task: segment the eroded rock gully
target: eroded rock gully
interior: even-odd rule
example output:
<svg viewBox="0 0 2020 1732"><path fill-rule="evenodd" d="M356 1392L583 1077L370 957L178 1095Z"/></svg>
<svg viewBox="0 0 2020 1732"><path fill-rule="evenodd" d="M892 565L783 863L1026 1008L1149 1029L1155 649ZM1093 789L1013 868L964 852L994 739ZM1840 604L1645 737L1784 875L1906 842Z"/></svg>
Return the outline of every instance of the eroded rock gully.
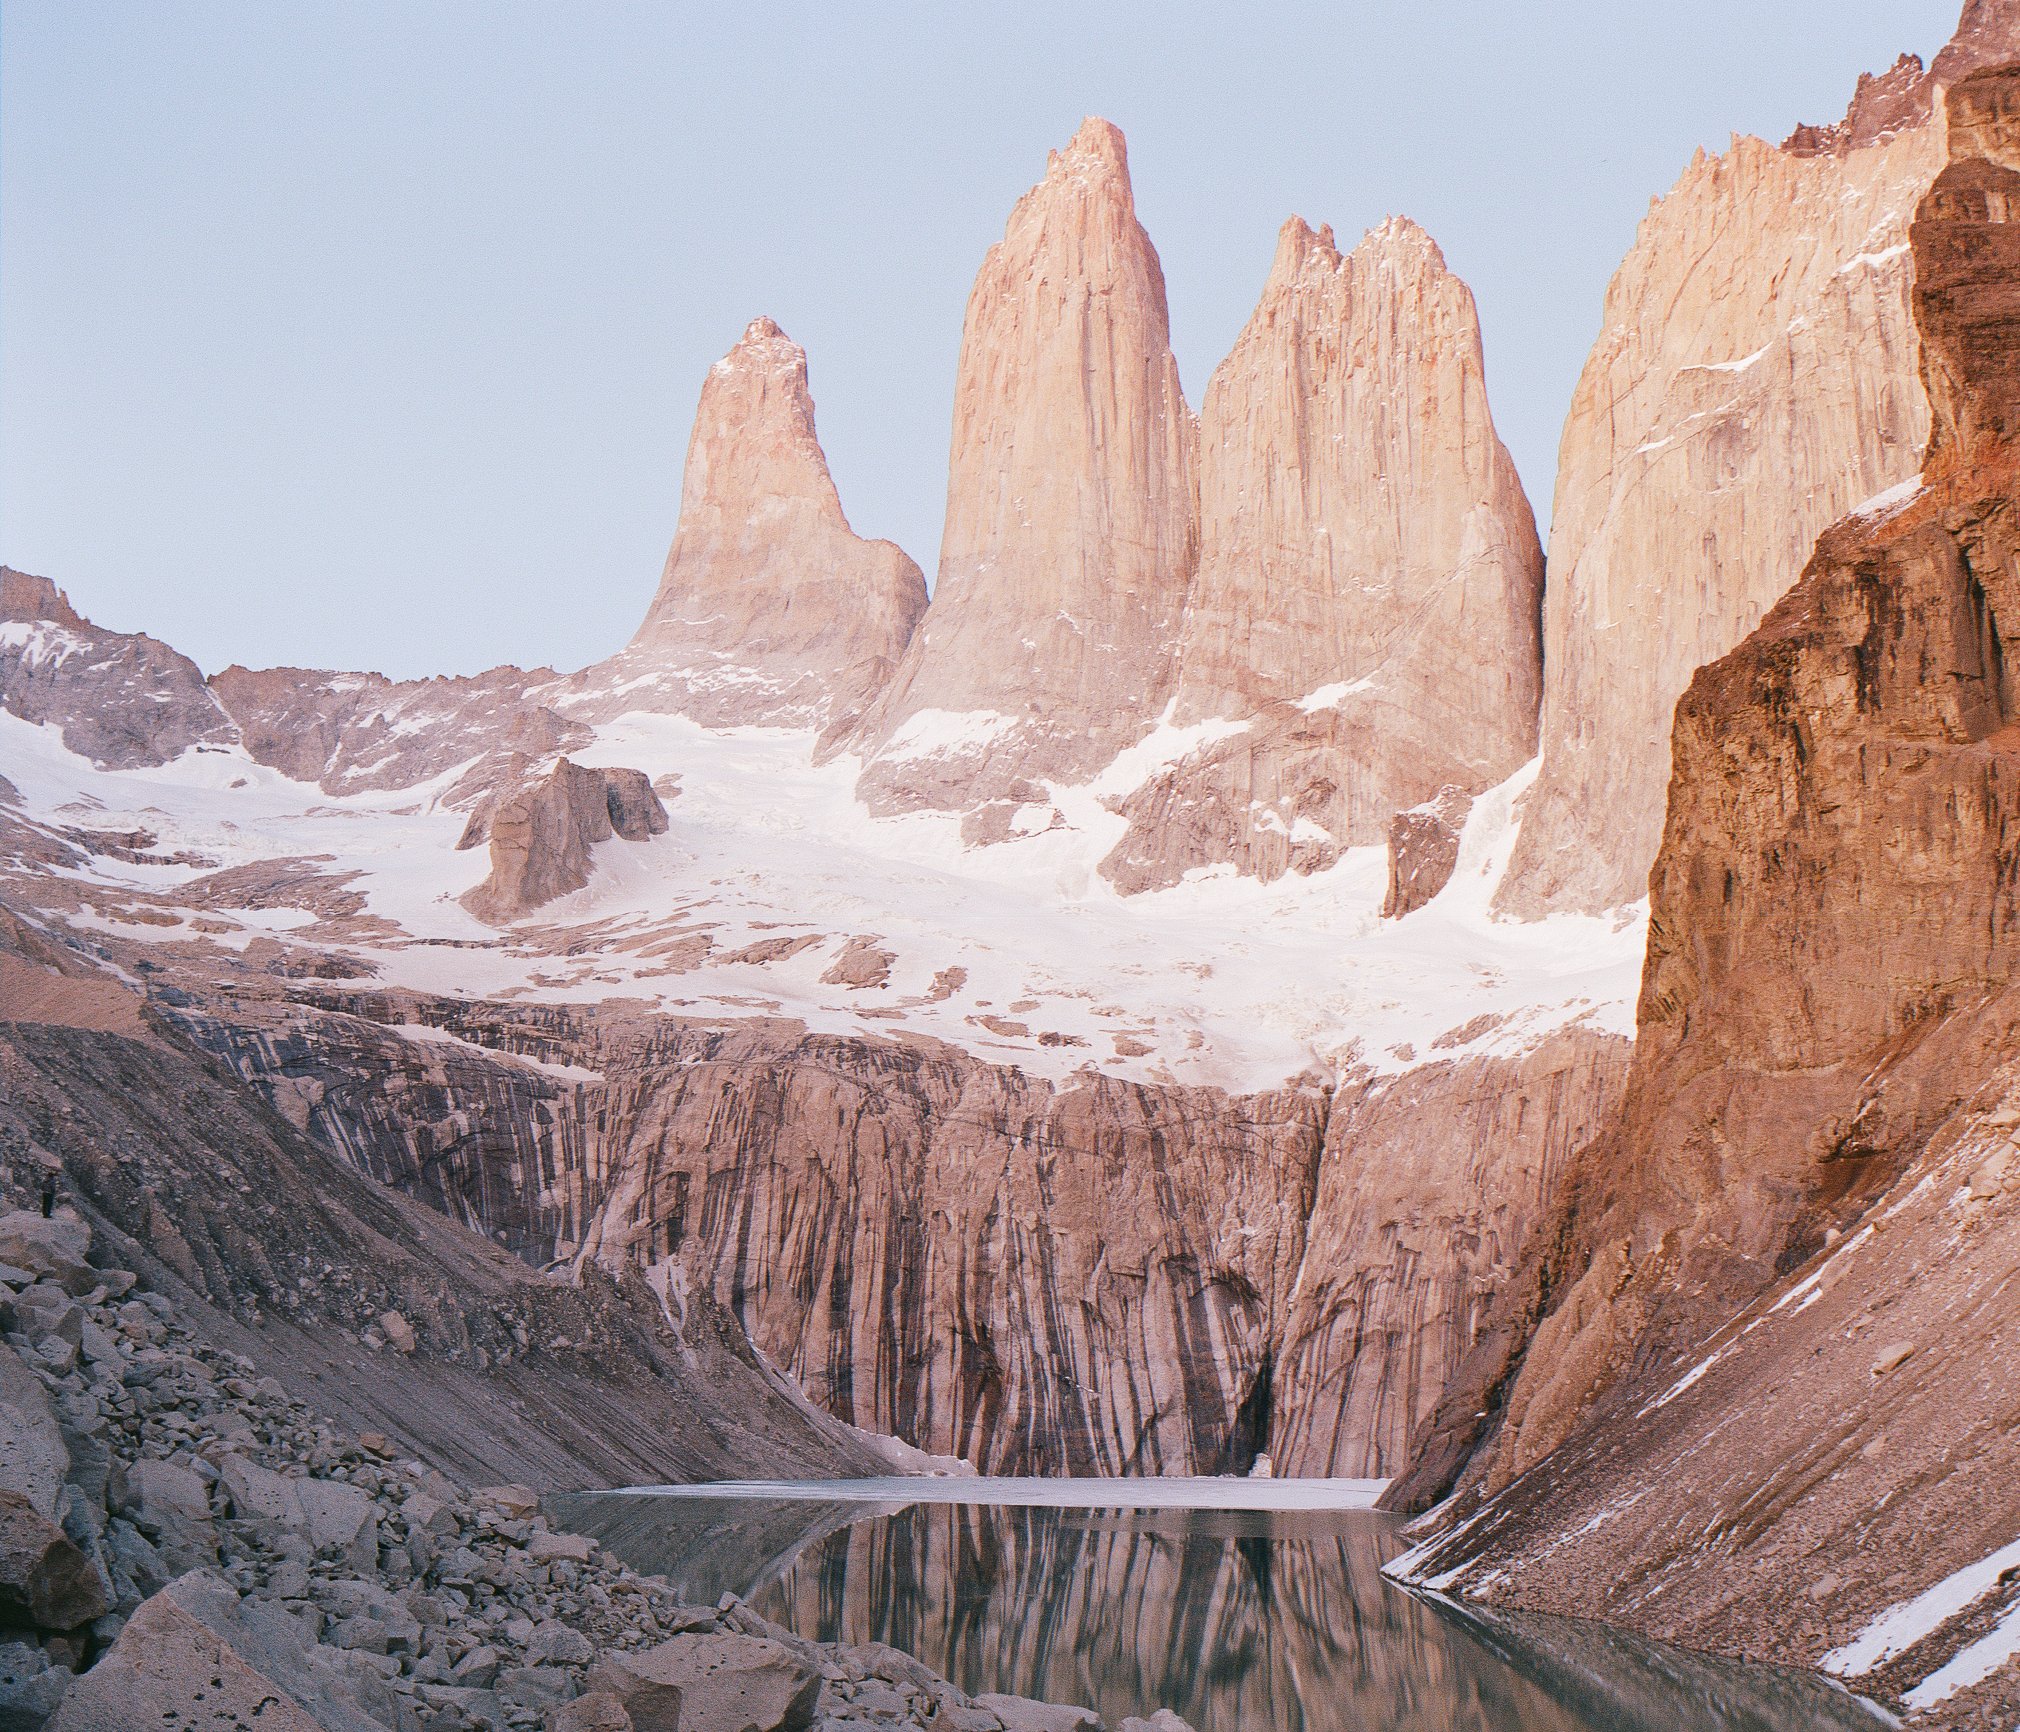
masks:
<svg viewBox="0 0 2020 1732"><path fill-rule="evenodd" d="M754 1343L828 1413L1000 1472L1240 1472L1267 1449L1292 1473L1387 1474L1476 1335L1512 1250L1549 1198L1565 1145L1588 1132L1624 1070L1625 1042L1571 1031L1517 1060L1455 1062L1398 1078L1358 1077L1338 1093L1309 1084L1244 1097L1094 1077L1057 1085L924 1041L814 1037L790 1023L720 1025L307 989L193 1005L180 1013L199 1040L269 1094L277 1109L363 1170L496 1237L529 1260L644 1269L672 1306L706 1291L744 1323Z"/></svg>
<svg viewBox="0 0 2020 1732"><path fill-rule="evenodd" d="M1635 1622L1661 1635L1815 1661L1895 1604L2011 1540L2020 1464L2010 1297L2020 1279L2020 1000L2020 686L2020 67L1965 76L1948 93L1951 157L1912 222L1914 305L1934 423L1921 490L1833 526L1797 586L1738 650L1697 674L1677 711L1671 805L1651 887L1653 912L1633 1068L1617 1120L1574 1163L1564 1213L1505 1310L1499 1360L1458 1384L1425 1441L1449 1469L1472 1409L1499 1421L1470 1476L1476 1491L1505 1487L1419 1561L1454 1587ZM1901 1692L1967 1646L2012 1596L2003 1588L1970 1619L1941 1618L1902 1652L1834 1662L1868 1688ZM2016 1705L2011 1672L1946 1707L1960 1723ZM1530 1340L1512 1379L1508 1348Z"/></svg>

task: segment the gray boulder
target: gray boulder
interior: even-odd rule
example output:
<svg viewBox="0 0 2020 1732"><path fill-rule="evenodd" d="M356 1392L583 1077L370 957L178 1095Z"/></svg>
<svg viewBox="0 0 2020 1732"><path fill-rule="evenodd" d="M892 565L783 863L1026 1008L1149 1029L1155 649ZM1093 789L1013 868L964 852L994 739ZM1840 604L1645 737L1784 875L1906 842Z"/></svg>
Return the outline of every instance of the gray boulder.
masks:
<svg viewBox="0 0 2020 1732"><path fill-rule="evenodd" d="M770 1639L724 1634L690 1634L675 1637L641 1653L609 1653L589 1672L589 1689L607 1691L623 1702L637 1732L803 1732L811 1724L821 1689L821 1676L783 1645Z"/></svg>
<svg viewBox="0 0 2020 1732"><path fill-rule="evenodd" d="M60 1703L74 1676L66 1667L54 1665L40 1647L20 1642L0 1643L0 1732L38 1732Z"/></svg>
<svg viewBox="0 0 2020 1732"><path fill-rule="evenodd" d="M88 1294L99 1282L99 1273L88 1264L90 1230L84 1222L63 1211L47 1218L34 1211L12 1211L0 1216L0 1262L53 1281L74 1295Z"/></svg>
<svg viewBox="0 0 2020 1732"><path fill-rule="evenodd" d="M0 1623L32 1625L44 1630L67 1631L90 1622L110 1610L104 1580L94 1562L22 1493L0 1490Z"/></svg>
<svg viewBox="0 0 2020 1732"><path fill-rule="evenodd" d="M23 1494L40 1513L53 1518L69 1464L69 1456L55 1412L40 1378L8 1347L0 1343L0 1487Z"/></svg>
<svg viewBox="0 0 2020 1732"><path fill-rule="evenodd" d="M1102 1732L1102 1721L1093 1711L1082 1707L1053 1704L1007 1694L985 1693L973 1698L975 1704L995 1714L1008 1732Z"/></svg>

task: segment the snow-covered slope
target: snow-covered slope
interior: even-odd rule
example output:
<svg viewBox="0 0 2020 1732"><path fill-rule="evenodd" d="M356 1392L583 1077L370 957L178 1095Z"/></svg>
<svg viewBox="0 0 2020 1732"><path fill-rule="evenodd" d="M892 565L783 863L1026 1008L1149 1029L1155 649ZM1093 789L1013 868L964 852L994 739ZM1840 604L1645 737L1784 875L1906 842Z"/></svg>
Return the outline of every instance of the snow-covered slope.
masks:
<svg viewBox="0 0 2020 1732"><path fill-rule="evenodd" d="M852 792L859 766L847 756L816 766L811 733L700 727L684 718L633 713L600 726L574 762L641 768L668 793L671 830L647 843L602 843L591 885L502 930L481 923L457 901L485 875L482 853L455 849L467 816L444 803L461 765L418 787L334 797L251 761L238 747L200 746L159 767L104 771L66 749L55 731L0 714L0 767L23 797L16 812L52 834L149 835L107 854L85 837L78 859L19 886L70 924L161 944L234 946L277 933L362 966L383 982L437 993L556 1002L624 998L691 1015L783 1014L830 1033L919 1032L1039 1074L1062 1076L1090 1063L1113 1075L1251 1089L1348 1064L1395 1072L1429 1056L1508 1054L1569 1023L1628 1034L1642 946L1642 925L1566 916L1523 926L1487 914L1533 766L1476 802L1451 886L1404 921L1379 920L1386 870L1382 849L1355 850L1329 871L1263 885L1225 869L1194 873L1170 890L1123 898L1095 870L1124 824L1106 805L1196 742L1168 727L1081 788L1050 790L1065 823L988 847L966 846L954 816L872 817ZM292 877L284 894L269 883L282 860Z"/></svg>

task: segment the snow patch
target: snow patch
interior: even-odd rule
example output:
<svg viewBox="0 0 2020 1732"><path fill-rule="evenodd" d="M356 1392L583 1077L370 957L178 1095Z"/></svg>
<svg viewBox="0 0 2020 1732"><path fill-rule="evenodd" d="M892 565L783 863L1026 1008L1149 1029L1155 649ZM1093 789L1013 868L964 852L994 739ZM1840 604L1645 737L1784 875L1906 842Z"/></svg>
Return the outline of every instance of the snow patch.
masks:
<svg viewBox="0 0 2020 1732"><path fill-rule="evenodd" d="M1819 1663L1822 1670L1840 1676L1857 1676L1870 1671L1923 1640L1991 1592L2008 1569L2020 1569L2020 1539L1949 1575L1912 1599L1888 1609L1870 1622L1851 1642L1826 1654ZM1933 1677L1921 1687L1935 1683Z"/></svg>

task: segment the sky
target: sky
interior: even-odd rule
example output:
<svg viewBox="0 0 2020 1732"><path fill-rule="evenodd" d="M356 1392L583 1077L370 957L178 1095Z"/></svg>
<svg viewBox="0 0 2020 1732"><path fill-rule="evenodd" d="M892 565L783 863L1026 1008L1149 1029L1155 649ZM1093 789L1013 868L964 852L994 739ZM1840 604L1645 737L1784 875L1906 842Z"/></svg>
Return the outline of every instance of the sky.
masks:
<svg viewBox="0 0 2020 1732"><path fill-rule="evenodd" d="M577 667L622 645L647 606L675 522L684 449L703 374L755 314L768 313L807 349L822 441L855 529L898 541L933 575L941 523L954 370L968 285L1012 206L1088 112L1127 133L1139 214L1163 259L1183 384L1193 405L1254 306L1284 217L1332 223L1344 245L1392 212L1425 225L1480 303L1493 414L1545 520L1560 426L1613 273L1647 207L1700 148L1840 116L1858 73L1941 47L1959 0L1419 0L1411 5L1023 0L1017 6L492 0L11 0L0 13L0 561L56 579L99 624L161 636L211 672L231 662L373 669L404 677L498 665Z"/></svg>

